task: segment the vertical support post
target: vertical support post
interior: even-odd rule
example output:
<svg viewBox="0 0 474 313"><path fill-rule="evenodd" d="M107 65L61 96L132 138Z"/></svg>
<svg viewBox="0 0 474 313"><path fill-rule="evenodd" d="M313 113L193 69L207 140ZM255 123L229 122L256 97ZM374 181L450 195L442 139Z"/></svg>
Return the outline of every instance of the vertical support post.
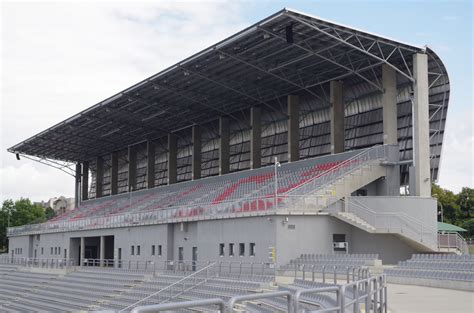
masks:
<svg viewBox="0 0 474 313"><path fill-rule="evenodd" d="M229 173L230 169L230 125L228 117L219 117L219 133L220 137L219 144L219 175L223 175Z"/></svg>
<svg viewBox="0 0 474 313"><path fill-rule="evenodd" d="M383 123L383 143L386 145L392 145L397 146L389 149L388 161L399 162L398 135L398 129L397 124L398 120L397 109L397 82L396 71L388 65L384 64L382 66L382 80L384 91L382 95ZM387 174L381 184L382 188L383 188L379 194L389 196L400 196L400 165L390 167L386 167Z"/></svg>
<svg viewBox="0 0 474 313"><path fill-rule="evenodd" d="M155 187L155 146L153 142L148 140L147 145L147 188L150 189Z"/></svg>
<svg viewBox="0 0 474 313"><path fill-rule="evenodd" d="M81 165L80 163L76 163L75 174L75 208L78 208L80 204L81 196L81 191L80 193L81 187Z"/></svg>
<svg viewBox="0 0 474 313"><path fill-rule="evenodd" d="M391 67L383 63L382 68L382 80L384 91L382 95L383 119L383 143L389 145L394 145L398 144L397 123L397 90L396 71Z"/></svg>
<svg viewBox="0 0 474 313"><path fill-rule="evenodd" d="M104 266L105 252L105 236L100 236L100 267L102 267Z"/></svg>
<svg viewBox="0 0 474 313"><path fill-rule="evenodd" d="M415 81L413 87L414 91L413 104L413 146L414 152L413 161L415 169L415 195L425 197L431 196L430 165L429 127L429 98L428 75L428 60L426 54L417 53L413 57L413 73Z"/></svg>
<svg viewBox="0 0 474 313"><path fill-rule="evenodd" d="M330 81L330 113L331 135L331 154L334 154L344 152L344 115L345 113L344 106L343 85L341 81Z"/></svg>
<svg viewBox="0 0 474 313"><path fill-rule="evenodd" d="M118 192L118 152L113 152L111 155L111 195L116 195Z"/></svg>
<svg viewBox="0 0 474 313"><path fill-rule="evenodd" d="M89 164L88 162L84 162L82 165L82 200L88 200L89 184L88 186L89 170Z"/></svg>
<svg viewBox="0 0 474 313"><path fill-rule="evenodd" d="M299 97L296 95L288 95L287 100L288 125L288 161L290 162L299 161Z"/></svg>
<svg viewBox="0 0 474 313"><path fill-rule="evenodd" d="M201 148L201 130L199 126L193 126L192 129L192 145L193 143L192 150L192 180L200 179L201 177L201 161L202 157Z"/></svg>
<svg viewBox="0 0 474 313"><path fill-rule="evenodd" d="M129 146L128 149L128 162L129 160L128 167L128 191L131 192L135 190L136 188L136 179L137 159L137 154L136 147L134 146Z"/></svg>
<svg viewBox="0 0 474 313"><path fill-rule="evenodd" d="M85 237L81 237L80 240L80 266L84 266L85 250Z"/></svg>
<svg viewBox="0 0 474 313"><path fill-rule="evenodd" d="M177 182L177 139L175 135L169 134L168 137L168 184L173 184Z"/></svg>
<svg viewBox="0 0 474 313"><path fill-rule="evenodd" d="M260 107L252 107L250 111L251 128L250 145L250 165L251 169L261 168L261 111Z"/></svg>
<svg viewBox="0 0 474 313"><path fill-rule="evenodd" d="M103 158L99 156L96 160L96 187L96 198L98 198L102 197L103 193L103 186L104 166L104 162Z"/></svg>

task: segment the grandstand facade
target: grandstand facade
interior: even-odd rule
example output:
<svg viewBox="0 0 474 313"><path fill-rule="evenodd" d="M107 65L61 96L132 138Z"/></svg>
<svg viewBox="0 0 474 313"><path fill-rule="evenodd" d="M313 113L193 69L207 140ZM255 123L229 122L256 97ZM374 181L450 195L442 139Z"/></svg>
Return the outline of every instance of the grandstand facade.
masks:
<svg viewBox="0 0 474 313"><path fill-rule="evenodd" d="M11 257L69 259L79 265L108 263L117 268L126 262L206 261L213 260L270 264L277 267L285 266L302 254L377 254L384 262L395 263L419 252L438 252L437 203L431 196L431 183L438 178L450 87L446 69L434 51L345 26L292 10L284 9L228 38L12 147L9 152L72 171L76 182L76 209L42 224L13 227L8 230Z"/></svg>

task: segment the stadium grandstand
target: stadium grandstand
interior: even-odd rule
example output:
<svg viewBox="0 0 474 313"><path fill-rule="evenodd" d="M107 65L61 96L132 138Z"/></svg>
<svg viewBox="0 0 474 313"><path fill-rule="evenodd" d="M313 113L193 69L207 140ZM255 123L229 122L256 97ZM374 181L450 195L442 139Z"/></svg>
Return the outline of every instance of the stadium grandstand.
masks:
<svg viewBox="0 0 474 313"><path fill-rule="evenodd" d="M473 291L473 258L467 254L466 243L458 233L437 233L437 200L431 197L431 185L438 177L451 86L444 64L432 49L408 44L285 8L267 18L8 149L11 153L61 169L75 177L75 208L45 223L8 228L9 253L0 257L0 312L72 312L81 311L154 312L160 310L179 312L301 312L305 311L346 312L388 312L387 283L402 283Z"/></svg>

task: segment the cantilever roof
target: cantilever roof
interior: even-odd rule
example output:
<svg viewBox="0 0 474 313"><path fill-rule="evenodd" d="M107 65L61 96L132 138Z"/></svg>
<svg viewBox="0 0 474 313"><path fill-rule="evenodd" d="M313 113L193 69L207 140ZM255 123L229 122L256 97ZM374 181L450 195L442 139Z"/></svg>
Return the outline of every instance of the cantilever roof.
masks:
<svg viewBox="0 0 474 313"><path fill-rule="evenodd" d="M368 83L375 89L382 90L380 82L373 78L373 74L382 63L393 67L404 80L413 80L410 68L413 53L424 52L430 54L433 61L441 63L438 58L431 50L408 44L288 9L284 9L257 23L93 106L10 148L9 152L41 158L73 162L85 161L99 155L104 155L142 141L159 138L195 125L201 125L220 116L229 116L254 106L260 106L276 111L276 100L290 93L305 94L321 98L321 86L332 80L350 77Z"/></svg>

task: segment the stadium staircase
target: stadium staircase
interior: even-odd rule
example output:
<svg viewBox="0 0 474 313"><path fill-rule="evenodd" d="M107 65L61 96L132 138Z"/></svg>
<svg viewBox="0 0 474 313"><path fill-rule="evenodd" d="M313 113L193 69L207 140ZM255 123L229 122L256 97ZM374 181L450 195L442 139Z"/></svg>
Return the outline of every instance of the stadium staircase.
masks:
<svg viewBox="0 0 474 313"><path fill-rule="evenodd" d="M289 192L286 198L290 200L289 210L293 212L325 212L368 233L387 234L395 234L410 245L421 251L429 252L438 251L438 247L435 229L429 229L423 225L423 221L418 220L402 212L376 212L357 201L356 197L351 197L352 193L386 175L386 163L391 146L374 146L331 168L324 173ZM388 223L379 223L380 221L390 219Z"/></svg>

